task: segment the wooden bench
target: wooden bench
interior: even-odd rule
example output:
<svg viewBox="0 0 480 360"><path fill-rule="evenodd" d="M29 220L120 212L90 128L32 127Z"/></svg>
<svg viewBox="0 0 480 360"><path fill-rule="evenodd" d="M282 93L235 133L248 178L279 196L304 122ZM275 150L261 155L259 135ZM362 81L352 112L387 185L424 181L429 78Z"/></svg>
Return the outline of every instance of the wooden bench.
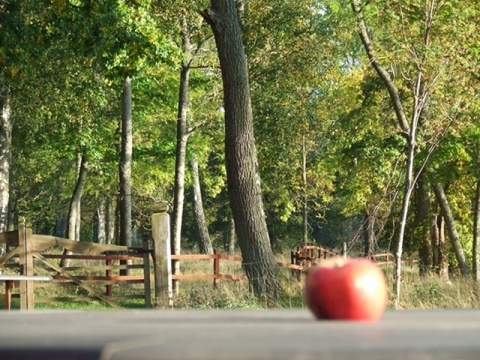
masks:
<svg viewBox="0 0 480 360"><path fill-rule="evenodd" d="M5 309L10 311L11 307L12 290L15 288L15 284L21 281L51 281L54 279L50 276L32 275L13 275L7 274L5 275L0 275L0 281L3 281L5 284Z"/></svg>

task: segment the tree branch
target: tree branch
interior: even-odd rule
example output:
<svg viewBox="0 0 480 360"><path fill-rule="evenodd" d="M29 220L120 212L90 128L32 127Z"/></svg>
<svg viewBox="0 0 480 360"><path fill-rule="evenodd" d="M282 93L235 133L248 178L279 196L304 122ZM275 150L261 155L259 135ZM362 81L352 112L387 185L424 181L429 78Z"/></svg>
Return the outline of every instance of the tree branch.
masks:
<svg viewBox="0 0 480 360"><path fill-rule="evenodd" d="M359 35L366 51L367 56L376 72L384 83L390 96L399 125L402 131L406 134L408 134L410 129L407 119L400 97L399 92L389 74L379 62L375 55L375 52L371 41L367 31L367 27L362 12L359 0L351 0L351 4L357 20L358 29Z"/></svg>

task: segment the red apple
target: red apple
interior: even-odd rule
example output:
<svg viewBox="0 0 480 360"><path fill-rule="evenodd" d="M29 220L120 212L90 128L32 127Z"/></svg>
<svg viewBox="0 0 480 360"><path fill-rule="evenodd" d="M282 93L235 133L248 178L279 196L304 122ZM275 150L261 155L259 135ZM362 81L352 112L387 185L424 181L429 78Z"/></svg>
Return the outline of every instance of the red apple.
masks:
<svg viewBox="0 0 480 360"><path fill-rule="evenodd" d="M311 268L306 277L305 296L308 307L318 319L335 319L344 320L377 321L382 317L386 306L387 298L387 287L385 277L381 269L369 260L357 258L343 258L337 257L325 260L318 265Z"/></svg>

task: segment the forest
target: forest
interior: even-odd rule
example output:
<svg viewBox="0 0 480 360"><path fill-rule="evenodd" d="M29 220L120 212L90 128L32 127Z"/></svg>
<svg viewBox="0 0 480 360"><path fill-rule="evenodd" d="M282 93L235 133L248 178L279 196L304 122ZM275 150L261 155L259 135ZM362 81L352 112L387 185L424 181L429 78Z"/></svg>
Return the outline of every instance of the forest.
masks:
<svg viewBox="0 0 480 360"><path fill-rule="evenodd" d="M273 267L275 254L309 242L337 250L346 242L350 253L365 255L387 250L397 255L396 279L399 293L402 257L406 254L419 257L421 273L435 273L444 278L456 274L480 279L480 126L479 117L480 37L477 27L480 11L476 0L0 0L0 233L14 228L19 221L29 221L36 232L83 241L133 246L150 235L150 214L163 208L171 214L173 251L211 252L213 248L242 253L247 276L257 294L279 290Z"/></svg>

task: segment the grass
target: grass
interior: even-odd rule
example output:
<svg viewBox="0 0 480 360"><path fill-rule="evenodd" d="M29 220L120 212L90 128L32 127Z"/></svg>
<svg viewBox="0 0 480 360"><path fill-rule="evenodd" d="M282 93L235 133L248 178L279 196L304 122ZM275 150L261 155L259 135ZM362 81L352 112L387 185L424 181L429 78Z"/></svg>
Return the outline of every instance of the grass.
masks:
<svg viewBox="0 0 480 360"><path fill-rule="evenodd" d="M190 280L183 280L179 282L179 292L174 294L174 307L188 309L257 309L270 307L285 308L306 308L303 296L303 278L300 282L291 274L290 270L282 269L284 294L272 300L260 299L254 296L249 290L248 281L241 281L221 280L218 286L214 288L212 279ZM419 276L417 268L404 267L400 307L406 309L476 308L480 308L480 300L476 293L474 284L472 280L459 277L448 281L442 280L434 275ZM35 309L83 309L91 310L112 309L109 305L97 300L86 302L71 302L61 301L50 303L36 303ZM37 298L48 297L87 296L87 291L78 286L49 286L37 288L35 292ZM205 274L213 272L212 261L208 260L181 261L181 272L185 274ZM239 262L221 261L221 273L240 275L244 274ZM138 294L142 287L138 285L122 285L114 288L114 295L126 295L134 293ZM394 300L393 291L393 267L388 267L384 269L387 278L389 291L389 299L388 308L393 308ZM116 303L126 308L144 308L144 300L123 300ZM19 308L18 299L13 299L13 308ZM3 302L0 298L0 308L3 308Z"/></svg>

